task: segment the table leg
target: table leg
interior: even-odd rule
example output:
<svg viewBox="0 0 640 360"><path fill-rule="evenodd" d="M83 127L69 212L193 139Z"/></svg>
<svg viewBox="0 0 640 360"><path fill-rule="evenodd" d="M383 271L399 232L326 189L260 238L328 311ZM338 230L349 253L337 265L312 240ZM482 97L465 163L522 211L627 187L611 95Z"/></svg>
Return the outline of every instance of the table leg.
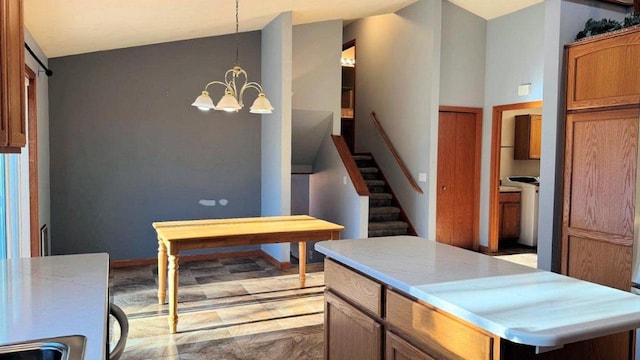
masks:
<svg viewBox="0 0 640 360"><path fill-rule="evenodd" d="M167 266L167 251L166 246L160 237L158 240L158 303L161 305L165 303L166 295Z"/></svg>
<svg viewBox="0 0 640 360"><path fill-rule="evenodd" d="M169 264L169 270L168 274L169 278L169 317L168 315L169 331L171 334L176 333L178 320L177 309L178 282L179 264L179 258L177 249L170 245L169 248L169 254L168 258Z"/></svg>
<svg viewBox="0 0 640 360"><path fill-rule="evenodd" d="M306 241L299 241L298 245L299 249L299 275L300 287L303 288L305 287L306 277Z"/></svg>

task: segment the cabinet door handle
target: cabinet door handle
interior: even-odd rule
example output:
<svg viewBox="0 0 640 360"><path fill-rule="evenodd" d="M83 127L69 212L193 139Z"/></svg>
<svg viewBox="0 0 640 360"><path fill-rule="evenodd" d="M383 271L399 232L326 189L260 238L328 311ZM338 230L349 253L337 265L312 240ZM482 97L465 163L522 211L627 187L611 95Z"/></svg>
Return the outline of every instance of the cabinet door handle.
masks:
<svg viewBox="0 0 640 360"><path fill-rule="evenodd" d="M443 191L447 190L447 187L446 186L442 186L441 188Z"/></svg>

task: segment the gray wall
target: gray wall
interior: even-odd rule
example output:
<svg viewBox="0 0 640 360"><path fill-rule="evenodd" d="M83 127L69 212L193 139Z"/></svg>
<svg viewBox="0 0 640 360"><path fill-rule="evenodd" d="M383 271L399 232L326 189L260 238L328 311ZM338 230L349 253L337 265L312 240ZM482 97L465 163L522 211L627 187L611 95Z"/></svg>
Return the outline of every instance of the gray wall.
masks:
<svg viewBox="0 0 640 360"><path fill-rule="evenodd" d="M267 216L290 215L291 201L291 130L292 102L291 98L292 80L291 76L292 62L292 15L290 11L281 14L262 30L262 71L264 75L262 79L265 91L275 109L272 114L262 115L262 137L266 140L262 142L262 192L261 215ZM289 262L289 243L261 245L261 249L280 262Z"/></svg>
<svg viewBox="0 0 640 360"><path fill-rule="evenodd" d="M368 196L359 196L350 180L342 161L330 136L331 128L328 128L314 165L314 174L310 175L309 186L309 215L339 224L345 227L341 234L341 238L346 239L368 237Z"/></svg>
<svg viewBox="0 0 640 360"><path fill-rule="evenodd" d="M440 80L440 105L474 107L483 107L484 103L485 68L486 35L487 21L482 18L463 9L447 1L442 1L442 24Z"/></svg>
<svg viewBox="0 0 640 360"><path fill-rule="evenodd" d="M51 221L50 214L50 181L49 156L49 79L37 62L25 49L25 61L27 66L36 73L36 84L37 92L36 96L37 110L38 176L38 209L39 229L44 225L50 225ZM25 41L44 64L48 66L48 59L28 30L25 27Z"/></svg>
<svg viewBox="0 0 640 360"><path fill-rule="evenodd" d="M355 38L357 55L356 76L356 152L372 152L407 214L420 236L435 238L435 212L429 210L435 203L437 132L437 122L439 99L440 59L441 1L421 0L392 14L369 17L356 21L345 28L343 38L345 42ZM372 124L369 115L372 110L376 112L383 127L414 178L418 179L418 172L427 173L429 183L420 183L425 195L415 192L404 177Z"/></svg>
<svg viewBox="0 0 640 360"><path fill-rule="evenodd" d="M260 159L261 129L260 116L248 113L248 108L233 114L216 111L202 112L190 105L208 81L222 79L225 71L234 65L235 38L231 35L116 50L49 59L54 75L50 80L51 228L53 253L58 254L106 251L115 259L152 258L156 256L157 242L151 223L155 221L187 219L260 216ZM260 80L260 32L241 33L240 62L252 80ZM198 203L202 199L228 199L228 206L204 207ZM209 88L215 102L222 96L222 86Z"/></svg>
<svg viewBox="0 0 640 360"><path fill-rule="evenodd" d="M623 8L595 0L575 1L547 0L545 4L544 79L544 83L541 168L540 167L541 184L540 189L538 241L538 268L560 271L560 236L562 188L562 165L564 141L564 86L565 80L564 45L573 42L577 33L584 28L584 23L590 18L597 20L604 18L622 19L626 15Z"/></svg>
<svg viewBox="0 0 640 360"><path fill-rule="evenodd" d="M291 208L291 215L309 215L309 182L310 174L291 174L291 191L292 195Z"/></svg>
<svg viewBox="0 0 640 360"><path fill-rule="evenodd" d="M310 24L293 26L292 83L293 92L292 101L292 106L294 110L316 111L324 113L332 112L333 133L338 135L340 131L341 71L340 61L342 49L342 20L332 20ZM314 117L306 118L293 118L294 123L309 120ZM315 137L320 137L322 133L316 133Z"/></svg>
<svg viewBox="0 0 640 360"><path fill-rule="evenodd" d="M545 14L544 2L513 13L490 20L487 25L485 97L482 142L482 156L480 214L480 245L488 246L489 183L492 118L493 107L501 105L542 100L544 57L544 26ZM532 83L531 92L528 96L518 96L517 87L522 83Z"/></svg>

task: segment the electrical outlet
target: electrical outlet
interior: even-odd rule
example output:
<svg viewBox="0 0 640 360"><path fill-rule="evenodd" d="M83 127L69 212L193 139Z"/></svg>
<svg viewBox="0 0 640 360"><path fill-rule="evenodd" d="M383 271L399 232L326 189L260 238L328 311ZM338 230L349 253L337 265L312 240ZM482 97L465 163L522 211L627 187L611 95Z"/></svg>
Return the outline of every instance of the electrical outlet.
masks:
<svg viewBox="0 0 640 360"><path fill-rule="evenodd" d="M419 173L418 176L418 181L422 182L426 182L427 180L427 174L425 173Z"/></svg>

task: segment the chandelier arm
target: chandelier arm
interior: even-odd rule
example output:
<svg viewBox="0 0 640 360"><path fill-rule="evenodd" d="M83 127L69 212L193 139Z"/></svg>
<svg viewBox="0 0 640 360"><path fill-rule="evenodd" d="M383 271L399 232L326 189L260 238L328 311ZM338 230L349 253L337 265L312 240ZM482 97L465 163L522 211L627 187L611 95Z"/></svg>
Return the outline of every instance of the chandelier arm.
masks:
<svg viewBox="0 0 640 360"><path fill-rule="evenodd" d="M240 93L239 97L242 98L245 91L250 88L254 89L259 93L257 94L263 93L263 90L259 83L254 82L250 82L244 84L240 92Z"/></svg>
<svg viewBox="0 0 640 360"><path fill-rule="evenodd" d="M207 90L210 85L217 84L222 85L226 87L228 87L228 84L224 83L220 81L211 81L205 85L204 89Z"/></svg>
<svg viewBox="0 0 640 360"><path fill-rule="evenodd" d="M243 88L252 88L258 91L258 93L264 93L262 86L259 83L255 82L250 82L246 84L245 85Z"/></svg>

